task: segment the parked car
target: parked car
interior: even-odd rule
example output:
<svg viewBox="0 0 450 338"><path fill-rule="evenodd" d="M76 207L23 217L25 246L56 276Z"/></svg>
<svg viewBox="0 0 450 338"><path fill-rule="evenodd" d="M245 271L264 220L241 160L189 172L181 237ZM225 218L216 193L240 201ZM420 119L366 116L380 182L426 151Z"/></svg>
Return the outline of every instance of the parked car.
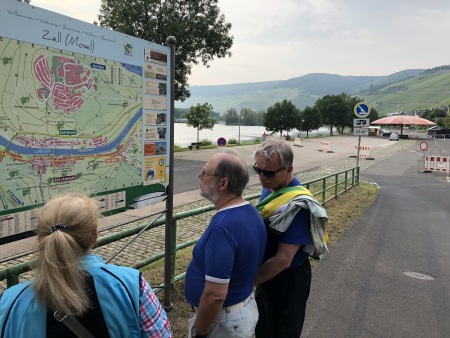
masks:
<svg viewBox="0 0 450 338"><path fill-rule="evenodd" d="M387 130L383 130L381 132L383 137L384 136L389 136L393 133L391 131Z"/></svg>
<svg viewBox="0 0 450 338"><path fill-rule="evenodd" d="M441 129L441 127L435 126L432 127L428 129L427 130L427 135L431 136L435 136L434 135L436 132L437 131Z"/></svg>
<svg viewBox="0 0 450 338"><path fill-rule="evenodd" d="M443 129L436 130L434 133L434 137L437 138L442 138L447 139L445 138L450 138L450 129L442 128Z"/></svg>
<svg viewBox="0 0 450 338"><path fill-rule="evenodd" d="M399 141L400 138L398 134L394 133L393 133L389 136L389 140L392 141Z"/></svg>

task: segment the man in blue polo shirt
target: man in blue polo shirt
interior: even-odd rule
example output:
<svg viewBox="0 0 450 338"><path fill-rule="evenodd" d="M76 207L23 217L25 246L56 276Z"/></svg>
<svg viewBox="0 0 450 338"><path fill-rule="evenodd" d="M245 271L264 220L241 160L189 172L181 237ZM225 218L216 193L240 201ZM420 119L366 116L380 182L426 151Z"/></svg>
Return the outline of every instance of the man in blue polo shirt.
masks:
<svg viewBox="0 0 450 338"><path fill-rule="evenodd" d="M199 174L201 195L213 203L217 211L204 233L194 248L192 260L187 268L185 286L185 297L194 310L194 314L189 320L189 337L196 338L206 337L213 338L226 337L249 338L253 336L258 317L258 312L253 293L253 281L262 261L266 240L266 231L262 219L257 210L242 197L243 190L248 182L249 176L246 164L235 154L227 153L218 153L210 159Z"/></svg>

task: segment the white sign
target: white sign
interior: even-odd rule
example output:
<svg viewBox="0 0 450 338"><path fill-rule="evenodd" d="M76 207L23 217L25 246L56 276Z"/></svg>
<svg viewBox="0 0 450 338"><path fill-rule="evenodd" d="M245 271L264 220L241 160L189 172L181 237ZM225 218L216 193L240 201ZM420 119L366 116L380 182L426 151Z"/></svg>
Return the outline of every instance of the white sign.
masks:
<svg viewBox="0 0 450 338"><path fill-rule="evenodd" d="M362 119L353 119L354 122L353 127L369 127L370 123L370 119L369 118L366 118Z"/></svg>
<svg viewBox="0 0 450 338"><path fill-rule="evenodd" d="M420 143L420 149L423 151L427 150L428 146L428 143L424 141Z"/></svg>
<svg viewBox="0 0 450 338"><path fill-rule="evenodd" d="M366 104L362 102L358 102L354 107L354 114L359 118L364 118L368 116L370 112L370 107Z"/></svg>
<svg viewBox="0 0 450 338"><path fill-rule="evenodd" d="M354 128L354 135L361 136L368 136L368 128Z"/></svg>

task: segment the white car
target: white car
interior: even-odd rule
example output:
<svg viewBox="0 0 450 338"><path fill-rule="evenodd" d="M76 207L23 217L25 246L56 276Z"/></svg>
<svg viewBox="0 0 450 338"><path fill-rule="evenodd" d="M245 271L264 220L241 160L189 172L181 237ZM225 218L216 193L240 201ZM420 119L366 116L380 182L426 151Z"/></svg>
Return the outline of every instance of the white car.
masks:
<svg viewBox="0 0 450 338"><path fill-rule="evenodd" d="M389 136L389 140L392 141L399 141L400 138L398 134L394 133L393 133Z"/></svg>

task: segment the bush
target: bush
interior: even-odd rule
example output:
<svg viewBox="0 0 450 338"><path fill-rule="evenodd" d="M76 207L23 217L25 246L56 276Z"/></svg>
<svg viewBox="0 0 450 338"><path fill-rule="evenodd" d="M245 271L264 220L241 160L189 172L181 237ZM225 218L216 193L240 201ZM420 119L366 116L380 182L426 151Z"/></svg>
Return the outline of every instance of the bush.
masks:
<svg viewBox="0 0 450 338"><path fill-rule="evenodd" d="M174 152L179 152L185 150L185 148L177 144L174 144Z"/></svg>
<svg viewBox="0 0 450 338"><path fill-rule="evenodd" d="M235 138L231 138L228 140L228 144L237 144L237 140Z"/></svg>
<svg viewBox="0 0 450 338"><path fill-rule="evenodd" d="M208 139L203 139L200 141L202 146L207 146L212 144L212 141Z"/></svg>

